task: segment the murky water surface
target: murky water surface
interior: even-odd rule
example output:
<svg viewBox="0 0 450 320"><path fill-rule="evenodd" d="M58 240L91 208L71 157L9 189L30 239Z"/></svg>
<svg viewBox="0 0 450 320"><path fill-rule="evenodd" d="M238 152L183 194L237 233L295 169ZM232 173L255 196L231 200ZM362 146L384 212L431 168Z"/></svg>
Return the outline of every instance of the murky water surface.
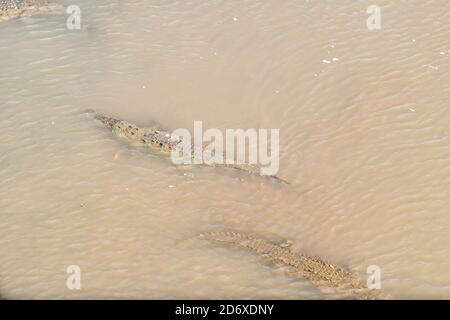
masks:
<svg viewBox="0 0 450 320"><path fill-rule="evenodd" d="M382 288L397 298L450 298L450 3L446 0L422 1L380 1L382 29L369 31L366 25L368 1L218 1L75 0L82 10L82 30L67 30L65 13L41 14L0 23L0 293L11 298L263 298L301 299L334 298L333 293L322 293L309 283L293 279L245 251L188 239L205 230L234 229L267 237L291 239L296 247L309 254L318 255L364 274L370 264L382 269ZM280 176L292 183L288 186L257 177L215 168L177 168L167 160L124 143L81 113L89 108L143 125L155 120L168 128L192 128L194 120L201 120L207 128L280 128ZM82 289L74 292L66 288L66 267L78 264L82 273ZM60 1L67 6L75 1Z"/></svg>

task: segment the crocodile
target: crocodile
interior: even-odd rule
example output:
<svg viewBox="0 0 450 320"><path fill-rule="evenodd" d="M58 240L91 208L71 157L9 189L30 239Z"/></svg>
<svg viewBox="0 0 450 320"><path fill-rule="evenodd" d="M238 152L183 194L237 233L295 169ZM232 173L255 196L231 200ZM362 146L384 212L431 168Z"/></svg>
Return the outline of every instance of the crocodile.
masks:
<svg viewBox="0 0 450 320"><path fill-rule="evenodd" d="M17 18L24 16L29 16L41 12L47 12L62 8L62 6L51 2L47 0L0 0L0 20L7 20Z"/></svg>
<svg viewBox="0 0 450 320"><path fill-rule="evenodd" d="M181 157L186 149L190 154L190 158L193 164L196 158L201 159L202 151L189 141L184 141L180 138L173 135L168 131L164 129L159 125L155 124L151 127L140 127L127 121L118 119L102 114L98 113L93 110L87 110L86 113L94 114L94 119L100 121L104 126L112 131L116 135L130 142L137 146L145 146L157 153L168 156L173 152L178 152ZM252 164L206 163L202 163L209 166L225 167L247 172L247 173L260 175L260 167ZM282 183L288 184L290 183L274 175L264 175L263 177L274 179Z"/></svg>
<svg viewBox="0 0 450 320"><path fill-rule="evenodd" d="M347 296L353 297L357 299L388 299L391 297L380 290L368 288L365 282L360 279L352 272L340 266L329 263L319 257L306 255L300 252L292 246L292 242L284 240L277 242L272 242L259 237L232 231L219 231L202 233L197 237L204 240L208 240L232 244L244 248L280 267L288 274L296 278L304 280L308 280L317 285L318 288L327 289L332 289Z"/></svg>

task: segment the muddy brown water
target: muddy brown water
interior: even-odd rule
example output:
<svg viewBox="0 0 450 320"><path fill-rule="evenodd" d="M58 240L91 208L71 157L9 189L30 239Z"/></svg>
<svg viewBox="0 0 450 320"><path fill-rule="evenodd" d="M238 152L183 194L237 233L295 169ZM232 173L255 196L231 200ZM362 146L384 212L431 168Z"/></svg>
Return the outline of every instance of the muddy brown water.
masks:
<svg viewBox="0 0 450 320"><path fill-rule="evenodd" d="M366 25L368 1L183 1L76 1L82 11L82 30L68 30L65 25L66 13L42 14L0 23L0 292L8 298L251 298L309 299L336 298L334 293L322 293L309 283L293 279L247 252L188 239L205 230L233 229L270 238L291 239L297 248L350 268L364 276L367 266L378 265L382 272L382 288L396 298L450 298L450 27L450 5L447 0L421 1L376 1L381 10L381 30L368 30ZM209 168L178 168L156 155L126 145L81 113L89 108L143 125L155 120L169 128L192 128L194 120L201 120L208 128L280 128L280 176L292 183L288 186L231 171ZM81 290L68 290L66 267L73 265L81 267Z"/></svg>

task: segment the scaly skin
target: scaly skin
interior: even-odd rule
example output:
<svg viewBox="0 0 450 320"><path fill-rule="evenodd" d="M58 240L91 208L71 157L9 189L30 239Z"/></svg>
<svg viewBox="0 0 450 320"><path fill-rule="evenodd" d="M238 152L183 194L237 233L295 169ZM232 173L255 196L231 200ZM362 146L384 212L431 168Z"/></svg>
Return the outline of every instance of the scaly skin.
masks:
<svg viewBox="0 0 450 320"><path fill-rule="evenodd" d="M363 281L359 279L351 272L339 266L328 263L318 257L314 257L302 254L290 246L288 242L276 243L270 242L266 240L248 235L230 231L231 232L209 232L201 234L198 238L202 239L228 243L233 244L246 249L264 258L274 264L286 268L287 273L294 277L311 281L321 288L331 288L344 294L353 296L358 299L386 299L390 297L379 290L372 290L368 289Z"/></svg>
<svg viewBox="0 0 450 320"><path fill-rule="evenodd" d="M6 20L16 18L23 16L28 16L40 12L47 12L59 7L59 6L52 3L46 0L0 0L0 20Z"/></svg>
<svg viewBox="0 0 450 320"><path fill-rule="evenodd" d="M165 154L169 154L178 145L183 142L179 139L172 139L172 136L167 132L153 128L141 128L133 124L123 120L119 120L114 118L96 113L94 117L96 119L103 123L107 128L111 129L113 133L132 142L139 143Z"/></svg>
<svg viewBox="0 0 450 320"><path fill-rule="evenodd" d="M87 111L94 114L94 118L101 122L114 133L119 136L124 138L129 141L146 146L157 152L169 156L173 150L179 150L181 156L182 154L182 150L190 150L190 157L192 161L199 155L201 155L201 151L196 148L191 142L183 142L179 137L174 137L167 131L156 128L142 128L126 121L113 118L112 117L100 114L92 110ZM260 169L258 166L249 164L207 164L213 166L227 167L254 174L259 174ZM277 181L289 184L289 183L275 176L263 176L278 180ZM182 147L186 144L186 148Z"/></svg>

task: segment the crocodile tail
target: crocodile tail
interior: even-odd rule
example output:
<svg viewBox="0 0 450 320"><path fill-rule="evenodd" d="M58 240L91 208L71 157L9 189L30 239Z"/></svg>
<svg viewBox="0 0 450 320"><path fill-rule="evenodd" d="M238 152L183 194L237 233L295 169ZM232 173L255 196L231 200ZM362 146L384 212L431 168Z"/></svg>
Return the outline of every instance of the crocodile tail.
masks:
<svg viewBox="0 0 450 320"><path fill-rule="evenodd" d="M239 233L231 231L219 231L217 232L209 232L201 233L199 236L200 239L217 241L219 242L223 242L235 244L240 244L245 241L254 240L255 240L255 238L249 235Z"/></svg>
<svg viewBox="0 0 450 320"><path fill-rule="evenodd" d="M272 179L274 179L279 182L282 183L289 185L291 185L291 183L290 182L279 177L274 175L266 175L268 176L264 176Z"/></svg>

